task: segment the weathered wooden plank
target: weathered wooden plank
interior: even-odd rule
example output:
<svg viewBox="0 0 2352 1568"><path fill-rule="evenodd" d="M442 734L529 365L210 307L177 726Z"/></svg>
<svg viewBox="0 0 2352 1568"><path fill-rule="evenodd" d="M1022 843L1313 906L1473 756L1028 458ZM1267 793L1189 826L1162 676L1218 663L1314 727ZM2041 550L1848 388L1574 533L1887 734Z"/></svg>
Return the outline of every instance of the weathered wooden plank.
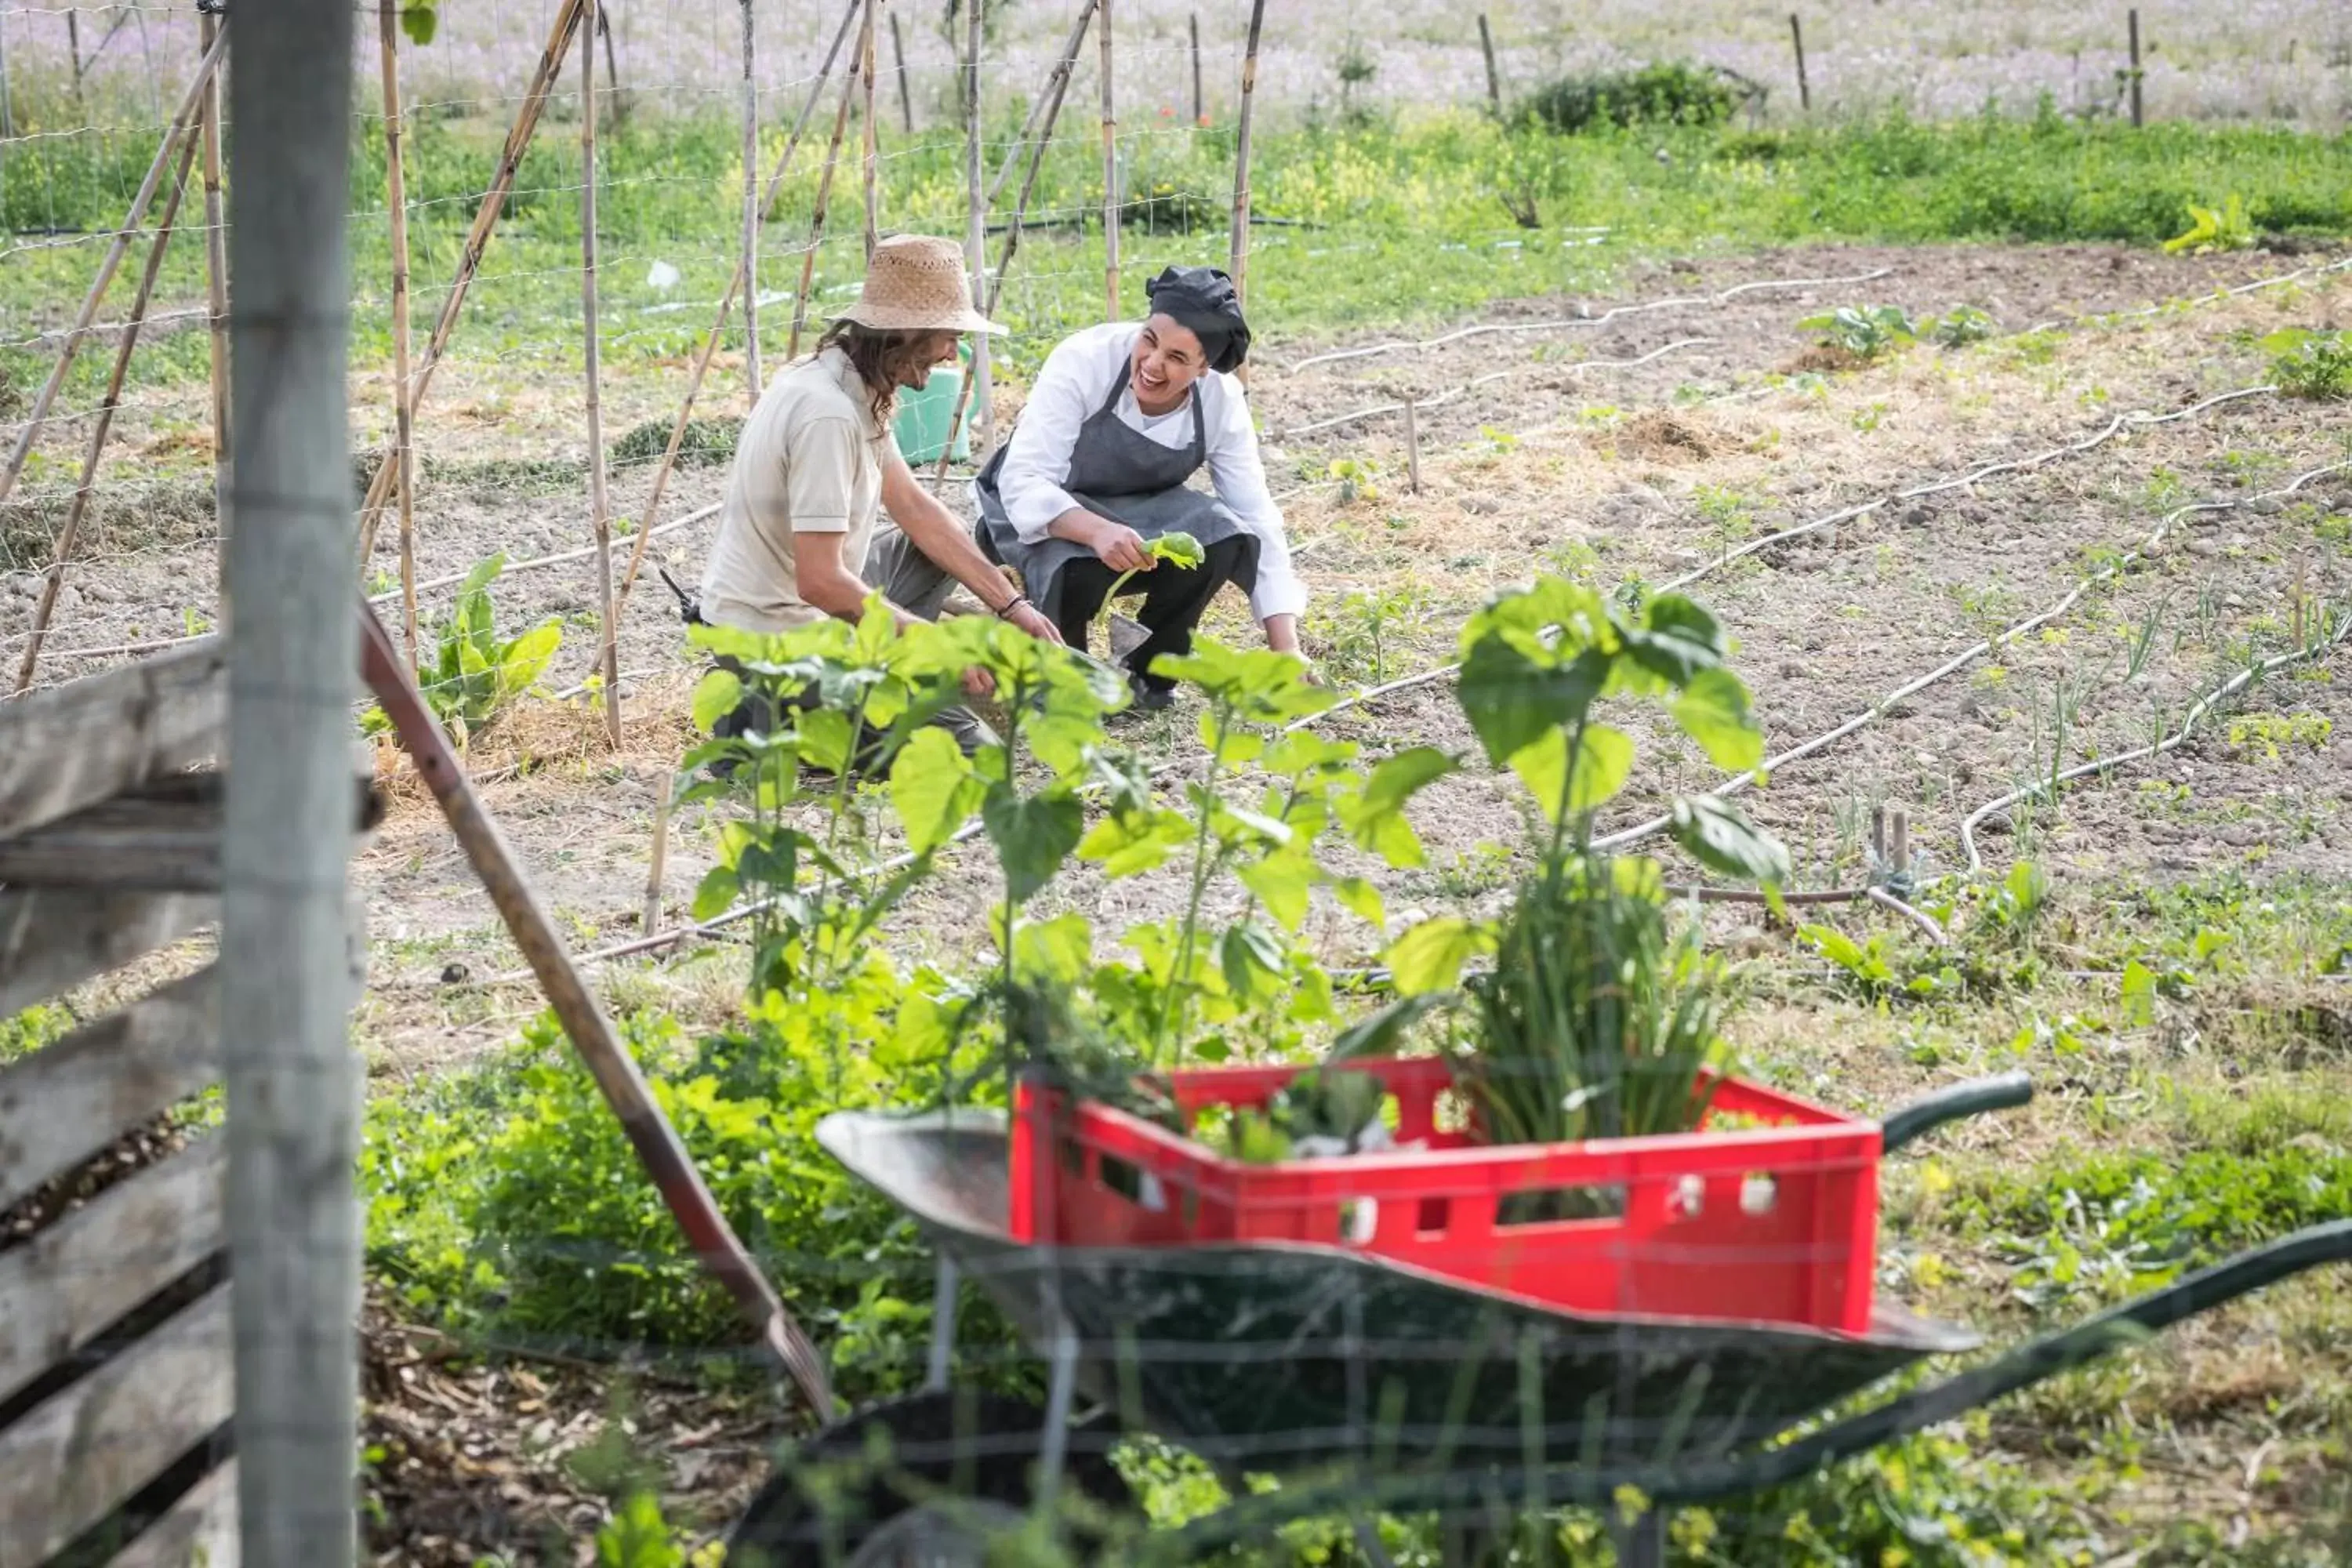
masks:
<svg viewBox="0 0 2352 1568"><path fill-rule="evenodd" d="M219 1073L216 973L210 965L112 1015L89 1025L0 1070L0 1208L5 1208L215 1079Z"/></svg>
<svg viewBox="0 0 2352 1568"><path fill-rule="evenodd" d="M181 939L217 916L219 900L206 895L26 889L0 890L0 1016L6 1016Z"/></svg>
<svg viewBox="0 0 2352 1568"><path fill-rule="evenodd" d="M238 1568L236 1465L232 1458L211 1472L109 1563L108 1568Z"/></svg>
<svg viewBox="0 0 2352 1568"><path fill-rule="evenodd" d="M0 839L0 884L19 888L74 888L212 894L221 889L220 846L225 806L224 776L215 771L172 774L130 794L85 808L23 836ZM370 780L356 781L356 818L363 838L381 822L385 799Z"/></svg>
<svg viewBox="0 0 2352 1568"><path fill-rule="evenodd" d="M110 1512L229 1418L234 1405L234 1362L228 1285L223 1284L95 1372L68 1386L0 1434L0 1568L34 1568Z"/></svg>
<svg viewBox="0 0 2352 1568"><path fill-rule="evenodd" d="M0 839L25 832L212 756L220 745L226 716L226 645L219 637L209 637L131 666L110 670L0 706Z"/></svg>
<svg viewBox="0 0 2352 1568"><path fill-rule="evenodd" d="M222 1206L223 1147L216 1139L208 1139L126 1181L0 1258L0 1402L6 1401L37 1377L83 1347L128 1311L224 1246Z"/></svg>

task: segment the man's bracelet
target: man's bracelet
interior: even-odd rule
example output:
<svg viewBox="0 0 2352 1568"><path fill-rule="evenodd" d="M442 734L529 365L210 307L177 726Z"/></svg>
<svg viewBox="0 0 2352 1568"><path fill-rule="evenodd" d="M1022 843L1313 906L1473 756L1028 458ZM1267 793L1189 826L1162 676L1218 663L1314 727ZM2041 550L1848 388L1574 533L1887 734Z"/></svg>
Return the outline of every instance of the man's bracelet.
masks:
<svg viewBox="0 0 2352 1568"><path fill-rule="evenodd" d="M1019 607L1031 603L1025 595L1016 595L1016 597L993 613L1001 619L1008 619Z"/></svg>

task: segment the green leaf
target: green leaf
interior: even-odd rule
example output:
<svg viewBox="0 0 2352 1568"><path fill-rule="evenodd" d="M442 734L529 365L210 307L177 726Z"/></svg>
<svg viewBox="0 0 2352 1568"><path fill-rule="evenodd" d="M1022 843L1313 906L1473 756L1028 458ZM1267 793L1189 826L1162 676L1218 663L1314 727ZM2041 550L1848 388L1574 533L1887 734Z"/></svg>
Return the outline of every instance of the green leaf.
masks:
<svg viewBox="0 0 2352 1568"><path fill-rule="evenodd" d="M1271 991L1283 971L1283 945L1278 936L1260 922L1246 920L1225 930L1219 945L1220 965L1229 987L1236 996L1252 1003Z"/></svg>
<svg viewBox="0 0 2352 1568"><path fill-rule="evenodd" d="M1364 878L1336 879L1331 884L1333 892L1342 905L1376 929L1384 928L1386 922L1384 901L1378 887Z"/></svg>
<svg viewBox="0 0 2352 1568"><path fill-rule="evenodd" d="M1107 878L1114 880L1156 868L1192 837L1192 823L1181 813L1161 809L1121 811L1101 820L1082 837L1076 851L1082 860L1100 863Z"/></svg>
<svg viewBox="0 0 2352 1568"><path fill-rule="evenodd" d="M1335 1037L1326 1056L1326 1061L1392 1055L1400 1038L1410 1026L1435 1008L1444 1005L1446 998L1435 993L1423 993L1404 997L1363 1018Z"/></svg>
<svg viewBox="0 0 2352 1568"><path fill-rule="evenodd" d="M1493 765L1502 766L1548 731L1570 726L1587 710L1607 684L1611 656L1589 647L1564 667L1541 664L1501 634L1491 634L1473 643L1457 680L1457 700Z"/></svg>
<svg viewBox="0 0 2352 1568"><path fill-rule="evenodd" d="M727 911L735 902L740 891L740 882L736 872L730 866L714 866L703 878L698 888L691 909L692 918L698 921L709 921Z"/></svg>
<svg viewBox="0 0 2352 1568"><path fill-rule="evenodd" d="M995 847L1005 875L1009 898L1016 906L1024 902L1051 880L1085 833L1083 808L1076 796L1060 793L1024 798L1004 784L991 786L982 808L985 830Z"/></svg>
<svg viewBox="0 0 2352 1568"><path fill-rule="evenodd" d="M1092 926L1085 915L1073 911L1045 922L1016 921L1013 952L1016 972L1026 977L1063 987L1074 986L1087 971L1092 958Z"/></svg>
<svg viewBox="0 0 2352 1568"><path fill-rule="evenodd" d="M698 683L692 697L692 721L698 731L708 734L713 731L719 721L741 704L743 689L741 679L730 670L715 669L705 676Z"/></svg>
<svg viewBox="0 0 2352 1568"><path fill-rule="evenodd" d="M1723 875L1774 886L1786 882L1790 868L1787 850L1775 837L1753 826L1733 806L1717 795L1677 798L1671 812L1672 833L1677 843L1699 863Z"/></svg>
<svg viewBox="0 0 2352 1568"><path fill-rule="evenodd" d="M1674 706L1675 718L1684 731L1701 745L1717 766L1730 771L1754 768L1763 759L1763 736L1750 711L1748 692L1743 683L1728 670L1719 667L1701 669L1693 675Z"/></svg>
<svg viewBox="0 0 2352 1568"><path fill-rule="evenodd" d="M2121 983L2121 998L2126 1026L2129 1027L2149 1027L2156 1022L2157 981L2155 974L2136 959L2127 963Z"/></svg>
<svg viewBox="0 0 2352 1568"><path fill-rule="evenodd" d="M847 769L851 754L854 727L850 715L834 708L818 708L802 710L795 725L803 761L830 773L840 773Z"/></svg>
<svg viewBox="0 0 2352 1568"><path fill-rule="evenodd" d="M430 46L436 33L437 13L436 5L415 0L405 0L401 12L401 23L404 33L411 43L419 46Z"/></svg>
<svg viewBox="0 0 2352 1568"><path fill-rule="evenodd" d="M1400 870L1418 867L1426 861L1422 844L1403 811L1408 802L1418 791L1459 768L1456 760L1434 747L1414 747L1384 760L1370 772L1360 795L1340 797L1339 807L1341 823L1350 840L1365 850L1381 855L1389 865Z"/></svg>
<svg viewBox="0 0 2352 1568"><path fill-rule="evenodd" d="M551 618L502 647L499 658L499 685L502 699L528 690L538 679L559 649L562 637L561 621Z"/></svg>
<svg viewBox="0 0 2352 1568"><path fill-rule="evenodd" d="M985 788L952 737L944 729L928 727L916 732L899 752L889 772L890 798L906 833L909 850L920 857L946 843L979 805Z"/></svg>
<svg viewBox="0 0 2352 1568"><path fill-rule="evenodd" d="M1681 594L1664 594L1651 601L1644 611L1644 626L1626 633L1627 657L1643 668L1678 687L1686 686L1700 671L1719 666L1728 651L1721 627L1709 612Z"/></svg>
<svg viewBox="0 0 2352 1568"><path fill-rule="evenodd" d="M1199 567L1205 560L1205 551L1194 536L1187 532L1179 531L1169 532L1150 542L1147 552L1156 558L1187 568Z"/></svg>
<svg viewBox="0 0 2352 1568"><path fill-rule="evenodd" d="M1307 915L1315 872L1312 858L1303 845L1236 867L1234 874L1286 931L1297 932Z"/></svg>
<svg viewBox="0 0 2352 1568"><path fill-rule="evenodd" d="M1595 723L1584 728L1572 766L1569 755L1568 733L1554 730L1510 759L1512 768L1528 785L1549 819L1558 820L1564 804L1570 816L1594 810L1621 791L1632 771L1635 750L1631 737L1610 726Z"/></svg>
<svg viewBox="0 0 2352 1568"><path fill-rule="evenodd" d="M1410 996L1450 989L1458 984L1463 966L1472 958L1489 949L1492 941L1485 930L1458 916L1441 916L1418 923L1390 946L1385 958L1398 994Z"/></svg>

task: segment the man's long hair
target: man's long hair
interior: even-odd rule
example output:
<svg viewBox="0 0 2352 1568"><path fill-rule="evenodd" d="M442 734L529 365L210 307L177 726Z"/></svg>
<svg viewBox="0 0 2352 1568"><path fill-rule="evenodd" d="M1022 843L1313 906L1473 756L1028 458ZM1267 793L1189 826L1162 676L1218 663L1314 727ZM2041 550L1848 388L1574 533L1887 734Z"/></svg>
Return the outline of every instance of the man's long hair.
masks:
<svg viewBox="0 0 2352 1568"><path fill-rule="evenodd" d="M826 328L817 345L820 352L828 347L839 347L856 368L866 391L877 426L887 426L893 414L903 374L929 363L927 352L937 334L933 331L876 329L853 321L836 320Z"/></svg>

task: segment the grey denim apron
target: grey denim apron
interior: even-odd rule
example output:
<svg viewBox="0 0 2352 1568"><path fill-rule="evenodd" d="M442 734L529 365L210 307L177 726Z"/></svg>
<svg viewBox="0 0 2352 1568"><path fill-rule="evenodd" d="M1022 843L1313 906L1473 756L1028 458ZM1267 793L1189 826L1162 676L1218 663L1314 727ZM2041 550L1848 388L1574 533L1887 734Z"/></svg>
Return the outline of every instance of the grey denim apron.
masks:
<svg viewBox="0 0 2352 1568"><path fill-rule="evenodd" d="M1183 487L1205 462L1206 444L1202 396L1196 385L1191 395L1192 438L1189 447L1171 448L1127 425L1117 414L1118 403L1129 385L1132 360L1124 363L1103 404L1079 428L1064 487L1085 509L1129 527L1148 542L1175 531L1190 533L1204 546L1231 538L1244 542L1232 579L1245 594L1255 588L1258 559L1257 538L1217 499ZM990 558L1020 573L1026 594L1042 614L1058 623L1063 566L1074 559L1093 559L1091 549L1054 536L1031 544L1019 539L1005 511L997 481L1010 441L995 451L977 480L981 513L980 543ZM1130 579L1128 587L1140 591L1140 579Z"/></svg>

